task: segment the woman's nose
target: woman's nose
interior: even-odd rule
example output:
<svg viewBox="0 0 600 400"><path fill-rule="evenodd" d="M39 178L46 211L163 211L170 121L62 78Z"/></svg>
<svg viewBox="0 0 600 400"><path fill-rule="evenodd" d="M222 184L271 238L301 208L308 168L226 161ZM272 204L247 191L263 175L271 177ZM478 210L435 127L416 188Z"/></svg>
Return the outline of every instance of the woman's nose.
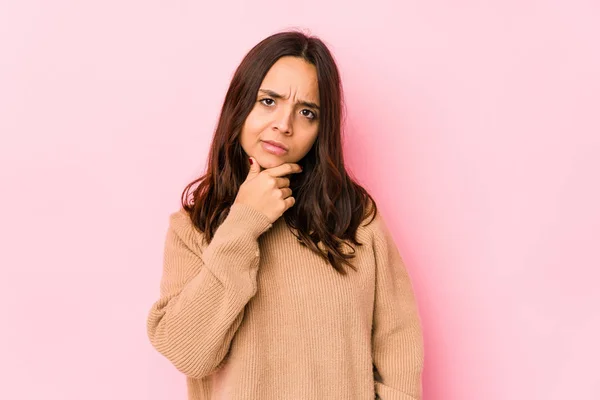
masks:
<svg viewBox="0 0 600 400"><path fill-rule="evenodd" d="M276 115L276 119L274 122L274 126L281 132L285 134L291 133L292 121L292 116L293 110L291 110L286 107L282 107Z"/></svg>

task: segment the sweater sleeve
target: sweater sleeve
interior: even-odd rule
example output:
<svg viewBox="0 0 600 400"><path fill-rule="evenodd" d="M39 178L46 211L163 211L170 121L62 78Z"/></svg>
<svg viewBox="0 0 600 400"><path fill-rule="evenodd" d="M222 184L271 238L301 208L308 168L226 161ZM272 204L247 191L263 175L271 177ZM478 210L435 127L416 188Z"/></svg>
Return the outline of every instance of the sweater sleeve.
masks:
<svg viewBox="0 0 600 400"><path fill-rule="evenodd" d="M378 215L379 223L375 235L376 281L372 344L375 385L375 393L381 400L420 400L422 396L422 384L421 379L424 360L424 349L420 316L408 273L390 232L382 218Z"/></svg>
<svg viewBox="0 0 600 400"><path fill-rule="evenodd" d="M209 375L217 369L225 358L232 340L243 318L245 305L255 295L257 288L256 277L259 261L258 237L272 226L266 215L246 205L233 204L227 217L217 229L211 243L202 250L203 234L194 228L188 215L182 210L171 215L164 250L163 270L160 286L160 298L152 306L147 319L147 333L154 348L163 355L180 371L190 377L198 379Z"/></svg>

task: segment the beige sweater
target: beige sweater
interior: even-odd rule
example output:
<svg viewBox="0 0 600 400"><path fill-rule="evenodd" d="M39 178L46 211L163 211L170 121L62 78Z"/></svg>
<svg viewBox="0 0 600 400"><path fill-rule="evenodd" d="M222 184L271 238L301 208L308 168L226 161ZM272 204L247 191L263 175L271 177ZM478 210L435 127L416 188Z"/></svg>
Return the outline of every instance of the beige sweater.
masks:
<svg viewBox="0 0 600 400"><path fill-rule="evenodd" d="M184 210L172 213L166 239L160 297L153 305L148 315L147 328L151 344L187 377L188 400L246 400L311 400L374 399L376 394L383 400L421 399L421 377L423 365L423 345L420 318L407 271L381 214L369 225L370 217L358 228L357 240L365 245L357 247L357 257L352 260L358 271L347 269L348 275L342 276L316 254L300 244L282 217L272 225L265 215L247 205L234 203L227 218L218 229L212 242L207 246Z"/></svg>

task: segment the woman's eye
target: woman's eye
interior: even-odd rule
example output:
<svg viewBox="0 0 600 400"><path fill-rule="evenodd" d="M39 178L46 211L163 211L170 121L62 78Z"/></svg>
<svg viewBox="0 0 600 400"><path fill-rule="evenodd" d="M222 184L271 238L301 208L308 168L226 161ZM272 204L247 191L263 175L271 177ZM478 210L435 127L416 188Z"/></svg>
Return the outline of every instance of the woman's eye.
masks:
<svg viewBox="0 0 600 400"><path fill-rule="evenodd" d="M317 118L316 114L312 111L308 109L302 109L301 114L311 120L313 120ZM272 107L275 103L274 99L268 98L264 98L259 101L259 102L268 107Z"/></svg>
<svg viewBox="0 0 600 400"><path fill-rule="evenodd" d="M261 102L267 106L269 106L273 104L274 102L274 100L269 98L266 98L259 101ZM266 102L272 102L270 103L264 103Z"/></svg>
<svg viewBox="0 0 600 400"><path fill-rule="evenodd" d="M316 117L315 113L310 110L306 109L305 109L301 111L302 115L310 119L315 119Z"/></svg>

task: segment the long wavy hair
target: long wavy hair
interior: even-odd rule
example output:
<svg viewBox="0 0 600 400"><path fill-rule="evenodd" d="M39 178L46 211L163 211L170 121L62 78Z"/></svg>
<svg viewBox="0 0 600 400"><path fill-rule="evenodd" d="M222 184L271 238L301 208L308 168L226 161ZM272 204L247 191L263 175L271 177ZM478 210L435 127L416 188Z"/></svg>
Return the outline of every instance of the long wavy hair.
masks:
<svg viewBox="0 0 600 400"><path fill-rule="evenodd" d="M290 175L290 186L297 202L283 214L288 227L293 228L300 244L306 246L329 262L334 269L343 275L347 273L341 264L356 269L349 260L355 256L355 246L361 246L356 237L357 228L371 214L373 220L377 213L377 206L371 195L350 177L345 168L342 151L341 133L343 98L342 86L338 69L332 55L326 46L319 38L295 31L288 31L275 34L263 40L250 50L241 62L234 74L225 98L210 150L206 173L186 186L182 194L182 206L189 214L196 228L203 233L207 243L211 241L218 227L227 216L241 185L245 180L249 171L248 159L238 139L245 121L254 106L259 87L270 68L280 57L291 56L302 58L316 67L318 83L321 115L316 141L304 158L298 162L303 168L303 173Z"/></svg>

